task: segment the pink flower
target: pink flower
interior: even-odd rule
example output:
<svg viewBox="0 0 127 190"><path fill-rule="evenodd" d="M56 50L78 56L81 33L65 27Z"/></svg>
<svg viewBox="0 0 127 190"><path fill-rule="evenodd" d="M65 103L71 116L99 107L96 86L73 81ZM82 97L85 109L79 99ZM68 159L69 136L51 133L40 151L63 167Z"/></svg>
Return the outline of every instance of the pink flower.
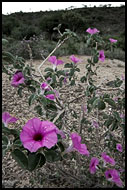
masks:
<svg viewBox="0 0 127 190"><path fill-rule="evenodd" d="M120 144L116 144L116 149L121 152L122 152L122 145Z"/></svg>
<svg viewBox="0 0 127 190"><path fill-rule="evenodd" d="M85 31L91 34L92 35L96 33L101 32L95 28L91 29L92 28L89 28Z"/></svg>
<svg viewBox="0 0 127 190"><path fill-rule="evenodd" d="M72 133L71 136L72 141L72 145L67 148L66 152L70 152L76 150L80 153L80 154L89 156L89 150L88 152L87 148L85 144L81 144L81 137L76 133Z"/></svg>
<svg viewBox="0 0 127 190"><path fill-rule="evenodd" d="M73 55L71 57L70 55L70 60L71 58L72 62L76 63L80 61L81 60Z"/></svg>
<svg viewBox="0 0 127 190"><path fill-rule="evenodd" d="M60 131L52 122L48 121L39 121L41 120L37 118L33 118L27 122L23 128L21 133L20 134L20 139L24 147L30 151L31 152L36 152L39 148L43 147L47 147L49 149L53 147L57 142L57 136L58 132L59 134L61 133Z"/></svg>
<svg viewBox="0 0 127 190"><path fill-rule="evenodd" d="M117 41L117 40L110 38L109 39L111 43L116 43Z"/></svg>
<svg viewBox="0 0 127 190"><path fill-rule="evenodd" d="M59 93L56 89L52 90L54 91L56 97L59 97Z"/></svg>
<svg viewBox="0 0 127 190"><path fill-rule="evenodd" d="M7 112L3 112L2 115L2 121L7 128L8 123L15 123L18 119L14 117L13 117Z"/></svg>
<svg viewBox="0 0 127 190"><path fill-rule="evenodd" d="M21 84L24 83L25 78L24 77L22 73L23 72L16 72L13 76L11 83L12 86L16 87Z"/></svg>
<svg viewBox="0 0 127 190"><path fill-rule="evenodd" d="M65 85L67 82L67 77L66 78L65 76L63 81Z"/></svg>
<svg viewBox="0 0 127 190"><path fill-rule="evenodd" d="M120 118L124 118L125 116L125 115L121 113L120 116Z"/></svg>
<svg viewBox="0 0 127 190"><path fill-rule="evenodd" d="M81 105L81 110L85 112L86 114L88 112L87 105Z"/></svg>
<svg viewBox="0 0 127 190"><path fill-rule="evenodd" d="M112 164L110 165L115 165L115 160L109 156L105 154L107 153L103 152L102 155L101 155L105 163L106 162Z"/></svg>
<svg viewBox="0 0 127 190"><path fill-rule="evenodd" d="M47 99L54 100L55 99L55 95L53 94L49 94L45 96Z"/></svg>
<svg viewBox="0 0 127 190"><path fill-rule="evenodd" d="M106 171L105 174L107 180L114 182L117 186L121 187L122 186L122 182L119 175L118 171L114 169L110 169Z"/></svg>
<svg viewBox="0 0 127 190"><path fill-rule="evenodd" d="M43 90L47 90L47 91L51 89L49 88L47 83L43 82L41 85L41 89Z"/></svg>
<svg viewBox="0 0 127 190"><path fill-rule="evenodd" d="M98 165L99 161L99 159L95 157L94 156L91 160L89 168L90 169L90 173L93 174L96 172L97 167L96 166Z"/></svg>
<svg viewBox="0 0 127 190"><path fill-rule="evenodd" d="M118 97L114 97L113 99L116 103L118 101Z"/></svg>
<svg viewBox="0 0 127 190"><path fill-rule="evenodd" d="M50 81L51 79L51 77L49 77L45 80Z"/></svg>
<svg viewBox="0 0 127 190"><path fill-rule="evenodd" d="M104 62L105 58L104 52L105 51L101 50L99 52L99 60L103 62Z"/></svg>
<svg viewBox="0 0 127 190"><path fill-rule="evenodd" d="M59 65L65 63L61 60L59 60L55 57L57 56L49 56L51 57L47 60L53 64L53 70L55 70L58 64Z"/></svg>
<svg viewBox="0 0 127 190"><path fill-rule="evenodd" d="M121 75L121 80L125 80L125 79L124 75Z"/></svg>
<svg viewBox="0 0 127 190"><path fill-rule="evenodd" d="M98 122L94 121L93 120L93 124L92 122L93 126L95 126L97 129L99 126Z"/></svg>

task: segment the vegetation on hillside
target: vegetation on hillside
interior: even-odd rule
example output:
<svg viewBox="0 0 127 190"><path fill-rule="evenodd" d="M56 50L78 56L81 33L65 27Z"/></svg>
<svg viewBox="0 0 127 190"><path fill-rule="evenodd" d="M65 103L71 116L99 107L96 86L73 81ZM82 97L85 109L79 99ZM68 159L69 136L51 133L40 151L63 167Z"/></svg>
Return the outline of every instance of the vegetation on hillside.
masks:
<svg viewBox="0 0 127 190"><path fill-rule="evenodd" d="M108 7L105 6L101 7L97 7L89 8L87 7L68 10L49 11L41 12L43 11L37 12L27 13L19 12L8 15L2 15L2 37L8 39L11 44L7 47L9 51L20 56L22 56L27 59L29 55L26 48L28 43L29 43L32 49L33 54L33 58L38 59L42 58L41 55L45 56L52 51L56 44L59 38L59 36L56 30L52 29L57 26L61 23L61 33L67 28L76 33L79 39L75 39L69 40L61 49L60 47L59 51L55 53L60 56L63 55L78 54L82 55L83 54L89 55L89 48L85 47L85 43L86 29L90 27L94 27L101 31L100 34L104 39L105 41L109 41L110 37L118 40L117 47L120 47L114 51L114 56L118 59L125 60L124 52L125 50L125 6L117 7ZM110 57L109 53L106 54Z"/></svg>

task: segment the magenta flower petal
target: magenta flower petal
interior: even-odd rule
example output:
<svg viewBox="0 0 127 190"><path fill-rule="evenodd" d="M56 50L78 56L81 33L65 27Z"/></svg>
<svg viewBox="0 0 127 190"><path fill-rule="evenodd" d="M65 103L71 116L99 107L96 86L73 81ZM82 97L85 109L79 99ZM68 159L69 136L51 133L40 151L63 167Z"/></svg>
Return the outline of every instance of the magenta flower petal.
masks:
<svg viewBox="0 0 127 190"><path fill-rule="evenodd" d="M72 132L71 137L73 144L74 148L79 149L81 144L81 138L77 133L73 133Z"/></svg>
<svg viewBox="0 0 127 190"><path fill-rule="evenodd" d="M47 148L51 148L53 146L57 143L57 135L56 128L57 128L52 122L46 121L40 121L40 119L36 118L32 118L34 119L29 120L23 128L21 133L20 134L20 139L24 147L30 151L31 152L35 152L40 148L46 146Z"/></svg>
<svg viewBox="0 0 127 190"><path fill-rule="evenodd" d="M122 145L121 144L117 144L116 147L116 149L121 152L122 152Z"/></svg>
<svg viewBox="0 0 127 190"><path fill-rule="evenodd" d="M43 139L43 143L42 141L43 144L41 145L45 146L50 149L50 148L56 144L57 142L57 135L55 131L53 131L49 133L46 133Z"/></svg>
<svg viewBox="0 0 127 190"><path fill-rule="evenodd" d="M72 132L71 137L73 144L73 148L75 149L81 154L89 156L89 150L88 152L87 148L85 144L81 144L81 138L77 133L73 133Z"/></svg>
<svg viewBox="0 0 127 190"><path fill-rule="evenodd" d="M59 97L59 93L56 89L52 90L54 91L56 97Z"/></svg>
<svg viewBox="0 0 127 190"><path fill-rule="evenodd" d="M45 80L50 81L51 79L51 77L49 77Z"/></svg>
<svg viewBox="0 0 127 190"><path fill-rule="evenodd" d="M118 171L114 169L110 169L106 171L105 174L107 180L114 182L117 186L122 187L122 182L119 175Z"/></svg>
<svg viewBox="0 0 127 190"><path fill-rule="evenodd" d="M117 40L110 38L109 39L111 43L116 43L117 41Z"/></svg>
<svg viewBox="0 0 127 190"><path fill-rule="evenodd" d="M93 29L89 28L85 31L92 35L96 33L101 32L95 28Z"/></svg>
<svg viewBox="0 0 127 190"><path fill-rule="evenodd" d="M92 122L93 126L95 126L97 129L99 126L98 122L94 121L93 120L93 124Z"/></svg>
<svg viewBox="0 0 127 190"><path fill-rule="evenodd" d="M102 155L101 155L104 161L111 164L111 165L115 165L115 160L109 156L105 154L107 153L103 152Z"/></svg>
<svg viewBox="0 0 127 190"><path fill-rule="evenodd" d="M44 81L41 85L41 89L44 90L45 90L49 91L50 89L47 83L45 82Z"/></svg>
<svg viewBox="0 0 127 190"><path fill-rule="evenodd" d="M125 79L124 75L121 75L121 80L125 80Z"/></svg>
<svg viewBox="0 0 127 190"><path fill-rule="evenodd" d="M103 62L104 62L105 58L104 52L105 51L101 50L99 52L99 60Z"/></svg>
<svg viewBox="0 0 127 190"><path fill-rule="evenodd" d="M13 76L11 83L12 86L16 87L21 84L24 83L25 78L24 77L22 73L23 72L16 72Z"/></svg>
<svg viewBox="0 0 127 190"><path fill-rule="evenodd" d="M98 165L99 161L99 159L95 157L94 156L91 160L89 168L90 169L90 173L93 174L96 172L96 166Z"/></svg>
<svg viewBox="0 0 127 190"><path fill-rule="evenodd" d="M56 64L57 60L56 56L50 56L48 60L50 62L53 64Z"/></svg>
<svg viewBox="0 0 127 190"><path fill-rule="evenodd" d="M13 117L7 112L3 112L2 115L2 120L6 127L8 124L9 123L14 123L19 119L14 117Z"/></svg>
<svg viewBox="0 0 127 190"><path fill-rule="evenodd" d="M64 63L62 60L57 60L57 61L56 65L60 65Z"/></svg>
<svg viewBox="0 0 127 190"><path fill-rule="evenodd" d="M54 100L55 99L55 95L53 94L49 94L45 96L47 99Z"/></svg>
<svg viewBox="0 0 127 190"><path fill-rule="evenodd" d="M72 62L76 63L80 61L81 60L73 55L71 57L70 55L70 60L71 58Z"/></svg>
<svg viewBox="0 0 127 190"><path fill-rule="evenodd" d="M49 121L43 121L41 122L43 127L42 129L41 127L43 134L44 134L48 133L52 131L56 131L56 127L57 128L54 123L53 123Z"/></svg>
<svg viewBox="0 0 127 190"><path fill-rule="evenodd" d="M83 155L89 156L89 150L88 152L87 148L85 144L81 144L80 148L78 150L79 153Z"/></svg>

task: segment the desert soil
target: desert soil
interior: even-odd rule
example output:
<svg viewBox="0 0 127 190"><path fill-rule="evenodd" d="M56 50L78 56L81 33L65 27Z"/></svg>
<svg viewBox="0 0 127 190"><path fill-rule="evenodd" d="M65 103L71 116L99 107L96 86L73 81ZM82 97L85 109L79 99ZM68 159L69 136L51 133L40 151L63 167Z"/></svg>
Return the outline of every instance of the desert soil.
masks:
<svg viewBox="0 0 127 190"><path fill-rule="evenodd" d="M50 165L46 164L43 168L39 169L36 171L31 173L27 171L23 171L18 165L16 161L14 160L9 152L7 152L3 159L2 172L2 180L3 188L45 188L69 187L67 188L73 187L70 181L70 177L68 180L64 175L58 176L54 165ZM24 90L23 94L23 98L20 98L17 94L17 89L11 86L7 75L3 73L2 78L2 110L9 112L13 116L19 118L15 125L9 125L9 127L14 128L22 127L28 120L34 117L39 117L37 113L28 105L28 100L29 94L27 90ZM115 79L115 75L116 76L121 78L121 75L125 75L125 63L121 61L117 60L111 60L107 59L103 62L98 63L100 67L97 71L97 75L95 78L97 86L104 79L104 84L110 81ZM78 79L78 83L76 83L76 87L71 87L69 90L66 86L62 89L64 93L60 92L60 96L62 99L66 99L70 100L83 94L81 91L81 87L79 84L83 85L79 80L83 75L86 71L85 66L87 63L87 59L91 57L87 56L80 56L76 55L81 59L81 63L77 63L80 69L80 73L77 74ZM72 103L72 107L77 107L77 112L79 115L83 99ZM66 165L65 170L76 175L73 167L74 162L72 165ZM42 62L42 60L36 60L32 62L36 69ZM63 57L59 57L59 59L62 59L65 63L70 62L69 56L65 56ZM42 73L46 67L53 67L48 61L42 66ZM63 65L59 65L58 69L63 67ZM85 133L84 138L89 139ZM92 145L88 143L89 149ZM88 161L87 157L85 161ZM75 121L74 119L73 125ZM26 62L29 63L29 61Z"/></svg>

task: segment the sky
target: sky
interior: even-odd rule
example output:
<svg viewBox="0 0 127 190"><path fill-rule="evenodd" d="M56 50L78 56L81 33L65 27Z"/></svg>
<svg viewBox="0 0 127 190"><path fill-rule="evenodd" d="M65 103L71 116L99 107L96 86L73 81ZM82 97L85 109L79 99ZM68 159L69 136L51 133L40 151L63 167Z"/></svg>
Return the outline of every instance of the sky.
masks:
<svg viewBox="0 0 127 190"><path fill-rule="evenodd" d="M85 5L93 7L94 5L99 6L100 4L102 5L111 4L111 6L117 7L115 6L125 5L125 2L2 2L2 14L10 14L16 12L21 12L19 11L26 12L36 12L45 11L56 10L60 10L68 8L72 6L74 7L72 8L80 8L84 6Z"/></svg>

